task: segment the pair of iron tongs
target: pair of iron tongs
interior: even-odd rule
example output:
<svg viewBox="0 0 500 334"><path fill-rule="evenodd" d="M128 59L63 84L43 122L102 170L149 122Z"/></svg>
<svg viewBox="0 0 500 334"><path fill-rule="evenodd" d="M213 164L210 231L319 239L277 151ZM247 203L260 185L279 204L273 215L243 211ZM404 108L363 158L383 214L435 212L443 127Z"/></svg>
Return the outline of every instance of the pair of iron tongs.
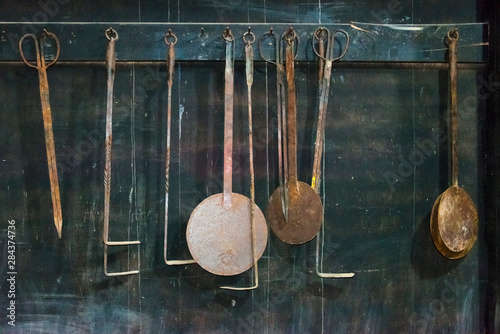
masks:
<svg viewBox="0 0 500 334"><path fill-rule="evenodd" d="M349 34L345 31L341 29L335 29L332 34L327 28L319 28L315 30L313 40L313 50L318 57L319 98L319 109L316 138L311 187L319 194L321 174L321 164L324 147L325 128L326 114L330 89L331 74L333 62L342 59L347 51L349 44ZM349 278L354 276L354 273L327 273L323 272L322 260L320 261L320 235L321 241L324 245L324 222L316 238L316 273L319 277L326 278ZM346 37L345 47L340 55L336 57L334 53L335 36L339 34ZM317 47L314 40L317 40ZM321 262L321 270L319 263Z"/></svg>

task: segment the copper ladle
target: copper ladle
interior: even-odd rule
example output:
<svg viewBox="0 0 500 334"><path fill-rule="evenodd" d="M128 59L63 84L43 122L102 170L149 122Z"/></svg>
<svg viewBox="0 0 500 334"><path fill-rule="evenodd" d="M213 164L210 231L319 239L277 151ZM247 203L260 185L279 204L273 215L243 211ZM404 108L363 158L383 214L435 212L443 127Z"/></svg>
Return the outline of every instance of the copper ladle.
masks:
<svg viewBox="0 0 500 334"><path fill-rule="evenodd" d="M454 29L447 33L447 40L449 48L450 104L451 149L452 161L452 185L436 199L432 209L430 220L430 230L435 246L442 255L450 259L458 259L463 257L468 254L477 239L478 227L478 217L477 210L472 200L466 191L458 185L458 153L457 90L457 44L459 37L458 31Z"/></svg>

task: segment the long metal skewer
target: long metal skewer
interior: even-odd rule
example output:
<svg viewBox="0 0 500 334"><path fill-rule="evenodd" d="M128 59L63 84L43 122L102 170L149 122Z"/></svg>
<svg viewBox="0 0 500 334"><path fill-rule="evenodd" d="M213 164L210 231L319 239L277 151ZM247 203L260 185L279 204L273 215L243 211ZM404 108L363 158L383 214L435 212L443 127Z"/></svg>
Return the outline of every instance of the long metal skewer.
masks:
<svg viewBox="0 0 500 334"><path fill-rule="evenodd" d="M185 260L168 260L167 255L168 249L167 245L168 241L168 215L169 193L169 169L170 163L171 143L171 100L175 62L175 51L174 46L177 42L177 36L169 30L164 39L168 47L167 60L168 71L167 84L168 88L167 109L167 140L166 159L165 182L165 206L164 235L164 260L167 265L180 265L197 263L193 259Z"/></svg>
<svg viewBox="0 0 500 334"><path fill-rule="evenodd" d="M104 243L104 273L108 276L120 276L134 274L138 274L139 270L124 271L112 273L108 272L108 246L119 246L136 245L140 244L140 241L109 241L109 222L110 200L111 174L112 142L112 118L113 96L113 90L115 74L115 64L116 60L115 51L115 43L118 39L118 34L114 29L110 28L106 30L105 35L109 39L106 55L107 77L107 101L106 124L106 144L105 161L104 178L105 192L104 215L103 241Z"/></svg>
<svg viewBox="0 0 500 334"><path fill-rule="evenodd" d="M50 183L53 209L54 223L60 240L62 237L62 227L63 223L57 169L51 111L49 97L49 87L46 69L57 61L60 53L60 44L56 35L44 29L42 34L39 39L33 34L27 34L23 35L19 42L19 49L23 62L27 65L38 70L41 102L43 117L45 139L47 159ZM36 65L31 64L25 57L22 46L23 41L28 37L33 39L36 53ZM44 51L44 42L47 37L52 38L56 44L56 52L53 60L46 63Z"/></svg>

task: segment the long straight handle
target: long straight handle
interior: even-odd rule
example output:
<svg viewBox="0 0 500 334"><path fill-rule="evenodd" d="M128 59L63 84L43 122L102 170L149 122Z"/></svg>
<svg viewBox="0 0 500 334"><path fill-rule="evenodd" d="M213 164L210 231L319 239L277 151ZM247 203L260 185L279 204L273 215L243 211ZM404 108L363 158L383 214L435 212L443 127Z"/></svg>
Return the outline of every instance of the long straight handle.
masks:
<svg viewBox="0 0 500 334"><path fill-rule="evenodd" d="M253 160L253 139L252 116L252 89L254 68L253 63L253 46L248 42L245 47L246 61L246 73L247 85L248 105L249 151L250 184L250 191L251 207L250 211L251 225L252 251L252 254L254 266L254 286L258 288L258 261L256 241L255 220L254 216L255 196L255 180Z"/></svg>
<svg viewBox="0 0 500 334"><path fill-rule="evenodd" d="M169 195L169 172L170 166L171 144L171 95L173 83L173 73L175 62L175 52L173 43L168 45L167 62L168 71L167 74L167 84L168 88L167 107L167 121L166 150L165 180L165 185L164 222L164 260L168 265L167 254L168 225Z"/></svg>
<svg viewBox="0 0 500 334"><path fill-rule="evenodd" d="M108 246L118 246L139 245L141 241L109 241L109 222L110 200L111 175L112 129L113 88L114 86L116 60L115 55L115 43L118 38L118 34L110 27L106 32L106 36L109 40L106 53L107 83L107 98L106 121L105 159L104 178L104 184L105 188L103 236L104 248L104 272L106 276L123 276L127 275L138 274L139 270L135 270L116 272L108 272ZM140 260L140 255L138 257Z"/></svg>
<svg viewBox="0 0 500 334"><path fill-rule="evenodd" d="M325 131L326 114L328 103L331 73L332 67L332 61L329 60L325 62L324 72L324 76L320 88L320 94L319 109L317 129L316 138L314 158L313 167L313 175L311 187L317 192L319 188L320 183L321 167L321 162L322 156Z"/></svg>
<svg viewBox="0 0 500 334"><path fill-rule="evenodd" d="M108 43L106 55L107 77L107 97L106 120L105 151L104 183L105 188L104 201L104 221L103 240L106 245L108 243L109 227L110 196L111 178L112 131L112 120L113 98L113 90L115 74L115 39L111 38Z"/></svg>
<svg viewBox="0 0 500 334"><path fill-rule="evenodd" d="M41 103L43 116L46 150L48 165L52 202L53 207L54 223L60 240L62 236L62 217L59 186L57 172L55 148L53 132L51 111L49 99L49 88L45 64L42 53L41 58L42 66L38 68L40 91Z"/></svg>
<svg viewBox="0 0 500 334"><path fill-rule="evenodd" d="M164 228L164 260L167 265L182 265L195 263L194 259L184 260L168 260L168 223L169 201L169 173L170 167L171 145L171 127L172 91L175 62L175 50L174 46L177 41L177 37L169 29L169 33L165 37L165 42L168 46L167 59L167 84L168 88L167 105L167 131L166 140L167 144L166 151L165 181Z"/></svg>
<svg viewBox="0 0 500 334"><path fill-rule="evenodd" d="M288 175L290 187L292 189L297 187L297 145L296 140L297 136L296 131L296 97L294 73L294 63L295 59L294 50L294 40L287 41L286 50L286 65L287 87L287 96L288 100L287 109L287 135L288 141Z"/></svg>
<svg viewBox="0 0 500 334"><path fill-rule="evenodd" d="M166 158L165 181L165 231L167 226L168 218L168 206L169 184L169 169L170 165L171 145L171 99L172 101L171 95L173 83L173 71L175 63L175 51L173 45L169 45L169 48L167 56L168 75L167 80L168 91L167 102L167 132L166 141L167 145L166 150Z"/></svg>
<svg viewBox="0 0 500 334"><path fill-rule="evenodd" d="M449 48L449 66L450 112L451 142L452 168L452 183L454 186L458 185L458 175L459 171L458 160L458 147L457 143L458 139L458 119L457 86L457 44L459 37L458 31L455 29L448 32L447 37Z"/></svg>
<svg viewBox="0 0 500 334"><path fill-rule="evenodd" d="M104 179L105 191L104 218L103 241L105 245L118 246L140 244L140 241L109 241L109 223L110 201L111 175L112 145L112 116L113 96L113 92L115 73L115 65L116 61L115 54L115 43L116 39L112 38L109 41L106 55L107 71L107 100L106 123L106 136L105 159Z"/></svg>
<svg viewBox="0 0 500 334"><path fill-rule="evenodd" d="M103 240L104 244L108 246L119 246L140 244L140 241L109 241L109 222L110 200L111 176L112 144L112 117L113 95L113 90L115 74L115 65L116 61L115 54L115 43L117 38L110 38L108 44L106 56L107 72L107 100L106 123L106 138L105 157L104 180L105 190L104 217ZM105 262L106 264L107 253L107 249L105 246ZM107 272L106 265L105 266L105 272ZM126 275L126 273L122 273L121 275Z"/></svg>
<svg viewBox="0 0 500 334"><path fill-rule="evenodd" d="M324 123L326 115L326 109L329 89L326 90L327 94L326 97L324 91L326 70L325 69L325 50L324 38L320 38L318 42L318 52L321 57L318 58L319 98L319 108L316 138L312 179L311 186L318 194L319 192L321 171L321 158L323 150L324 128ZM331 76L331 61L329 73ZM330 75L327 80L329 84Z"/></svg>
<svg viewBox="0 0 500 334"><path fill-rule="evenodd" d="M277 120L278 150L279 185L281 201L281 205L285 221L289 220L288 219L288 162L286 148L287 150L286 129L286 113L285 90L285 69L283 63L282 39L277 43L276 50L276 55L277 93Z"/></svg>
<svg viewBox="0 0 500 334"><path fill-rule="evenodd" d="M223 187L223 203L224 207L231 207L232 181L232 164L233 142L233 93L234 71L234 38L230 31L225 33L226 47L225 76L225 111L224 118L225 116L224 127L224 164Z"/></svg>

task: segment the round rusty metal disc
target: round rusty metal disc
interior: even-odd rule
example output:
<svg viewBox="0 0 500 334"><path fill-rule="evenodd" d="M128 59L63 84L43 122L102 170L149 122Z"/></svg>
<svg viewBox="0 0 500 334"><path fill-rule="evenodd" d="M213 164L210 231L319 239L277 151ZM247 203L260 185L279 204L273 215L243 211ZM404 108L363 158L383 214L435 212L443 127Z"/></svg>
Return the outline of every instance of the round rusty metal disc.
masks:
<svg viewBox="0 0 500 334"><path fill-rule="evenodd" d="M188 246L193 259L204 269L214 274L224 276L237 275L251 268L254 264L253 257L250 211L251 201L247 196L235 193L231 193L231 206L227 208L223 207L223 193L210 196L200 203L192 213L188 223L186 233ZM257 260L261 257L266 247L268 234L266 222L262 211L254 204L254 215L256 250Z"/></svg>
<svg viewBox="0 0 500 334"><path fill-rule="evenodd" d="M274 234L283 241L289 244L296 245L305 243L313 239L317 234L321 226L323 219L323 206L320 198L311 186L298 180L298 192L290 186L289 193L288 220L286 221L282 211L281 196L279 188L275 190L269 200L268 210L267 214L268 222Z"/></svg>
<svg viewBox="0 0 500 334"><path fill-rule="evenodd" d="M442 255L451 259L457 259L465 256L473 246L477 238L478 228L478 217L477 210L472 200L465 190L458 186L451 186L442 194L435 201L431 214L430 228L432 237L435 245Z"/></svg>

